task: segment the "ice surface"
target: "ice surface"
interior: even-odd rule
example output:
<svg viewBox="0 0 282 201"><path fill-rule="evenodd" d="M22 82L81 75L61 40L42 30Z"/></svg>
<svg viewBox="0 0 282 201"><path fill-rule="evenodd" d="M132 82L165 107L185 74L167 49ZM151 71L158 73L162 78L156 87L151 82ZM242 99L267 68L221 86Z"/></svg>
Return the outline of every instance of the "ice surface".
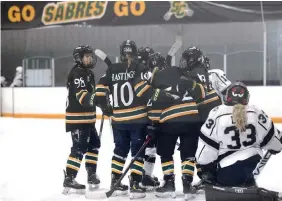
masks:
<svg viewBox="0 0 282 201"><path fill-rule="evenodd" d="M62 185L64 177L63 173L70 150L71 144L71 139L70 134L65 132L65 124L64 120L0 118L0 201L79 201L88 200L83 196L76 195L66 196L61 194L62 190ZM102 145L100 151L97 172L101 179L101 186L102 190L108 189L110 184L111 163L111 159L114 147L113 140L108 121L105 121L102 139ZM282 191L282 179L281 175L282 159L282 154L273 156L258 179L258 184L262 187L274 190L278 190ZM180 167L180 157L177 150L174 155L175 159L175 165L177 196L176 200L183 200ZM83 163L77 177L77 181L86 184L86 173L84 164ZM154 174L162 179L162 174L159 156L157 159ZM156 198L153 193L148 193L146 198L141 199L145 201L152 200L165 200ZM108 200L117 200L121 201L130 199L127 197L115 197ZM100 121L97 121L96 127L99 131ZM122 182L129 184L127 176ZM193 200L204 200L204 197L199 197ZM282 125L278 126L282 129ZM197 177L194 181L198 181Z"/></svg>

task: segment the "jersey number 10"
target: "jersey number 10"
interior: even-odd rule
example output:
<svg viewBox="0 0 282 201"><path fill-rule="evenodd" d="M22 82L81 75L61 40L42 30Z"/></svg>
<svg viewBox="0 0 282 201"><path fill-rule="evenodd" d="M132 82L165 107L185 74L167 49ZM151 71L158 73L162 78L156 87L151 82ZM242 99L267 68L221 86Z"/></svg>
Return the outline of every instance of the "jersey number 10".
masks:
<svg viewBox="0 0 282 201"><path fill-rule="evenodd" d="M115 108L118 107L120 107L119 102L119 98L120 100L124 106L128 106L132 104L134 96L133 94L133 90L131 84L128 82L126 82L119 87L118 88L118 83L117 83L113 85L114 89L114 94L113 92L114 99L113 103ZM128 99L126 102L125 97L125 90L128 90Z"/></svg>

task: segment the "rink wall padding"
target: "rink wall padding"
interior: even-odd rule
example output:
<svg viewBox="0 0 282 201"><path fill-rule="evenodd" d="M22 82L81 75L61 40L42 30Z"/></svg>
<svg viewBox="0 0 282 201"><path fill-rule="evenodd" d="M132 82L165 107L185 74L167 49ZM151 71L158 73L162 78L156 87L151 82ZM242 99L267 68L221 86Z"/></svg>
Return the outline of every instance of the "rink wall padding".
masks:
<svg viewBox="0 0 282 201"><path fill-rule="evenodd" d="M63 87L47 88L36 87L38 88L2 88L1 106L2 110L1 116L4 117L27 118L38 118L57 119L61 119L65 118L65 107L67 94L67 90ZM272 118L275 123L282 123L282 86L270 87L259 87L248 87L251 95L250 99L250 103L255 105L263 110ZM101 110L97 107L97 119L101 119Z"/></svg>

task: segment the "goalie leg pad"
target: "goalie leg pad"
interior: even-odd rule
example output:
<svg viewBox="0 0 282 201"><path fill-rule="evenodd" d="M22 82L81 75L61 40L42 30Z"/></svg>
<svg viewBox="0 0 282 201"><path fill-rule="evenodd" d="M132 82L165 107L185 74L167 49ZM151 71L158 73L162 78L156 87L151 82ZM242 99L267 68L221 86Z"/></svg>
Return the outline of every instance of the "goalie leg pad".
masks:
<svg viewBox="0 0 282 201"><path fill-rule="evenodd" d="M224 187L220 186L206 185L206 189L205 191L206 201L227 201L225 200L232 201L239 201L237 200L244 201L277 201L278 199L278 193L255 187Z"/></svg>

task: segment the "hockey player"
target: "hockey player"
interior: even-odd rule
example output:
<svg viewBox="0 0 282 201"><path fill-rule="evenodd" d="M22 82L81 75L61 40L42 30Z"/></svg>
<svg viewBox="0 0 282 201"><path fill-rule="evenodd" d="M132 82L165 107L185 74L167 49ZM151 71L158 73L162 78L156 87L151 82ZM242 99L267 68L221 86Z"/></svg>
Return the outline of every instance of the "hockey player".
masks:
<svg viewBox="0 0 282 201"><path fill-rule="evenodd" d="M174 102L167 104L153 105L149 115L155 120L154 123L158 134L157 152L161 159L164 178L164 185L156 189L156 197L175 197L175 181L173 156L176 143L178 138L180 138L180 152L182 163L182 171L183 191L187 200L193 192L191 185L193 179L194 171L195 151L196 153L198 139L198 135L200 128L199 120L200 120L196 103L196 99L205 97L205 91L202 85L186 77L187 71L187 67L181 66L184 68L174 67L164 68L164 69L156 73L154 80L153 78L152 86L157 87L164 88L176 97ZM158 81L162 78L163 82L158 87ZM175 81L175 85L171 84Z"/></svg>
<svg viewBox="0 0 282 201"><path fill-rule="evenodd" d="M152 175L155 164L156 158L156 147L157 139L155 136L149 143L146 148L145 151L144 172L142 179L142 187L146 187L146 190L152 190L160 185L160 183L157 178ZM148 86L153 72L153 69L157 66L161 66L162 64L163 63L159 63L159 57L163 58L160 53L154 53L153 49L148 47L144 48L139 48L138 51L138 59L144 64L146 69L142 72L139 74L147 75L142 79L140 75L136 75L136 76L140 76L140 79L141 83L143 83L146 79ZM151 127L150 122L147 127L146 131L150 136L151 129L150 131ZM149 112L152 105L152 103L151 99L150 99L147 104L147 105Z"/></svg>
<svg viewBox="0 0 282 201"><path fill-rule="evenodd" d="M262 149L268 150L273 154L279 153L282 148L281 136L278 135L278 131L275 127L271 119L260 109L253 105L248 104L250 95L246 86L240 82L234 82L227 90L224 104L213 109L210 113L205 123L202 127L196 156L197 162L202 170L202 176L207 182L218 185L230 187L245 187L254 185L252 173L261 158L262 153ZM239 199L243 201L255 200L273 200L266 197L263 199L258 199L256 195L246 195L242 197ZM213 194L214 198L207 197L207 201L212 200L226 200L227 198L222 198L217 194ZM228 200L232 201L237 199L235 194L228 194Z"/></svg>
<svg viewBox="0 0 282 201"><path fill-rule="evenodd" d="M217 94L220 96L222 101L224 100L224 96L226 95L226 91L229 86L231 85L231 81L228 80L224 72L220 69L210 69L210 60L208 57L204 56L204 63L209 74L209 81L213 89L216 90Z"/></svg>
<svg viewBox="0 0 282 201"><path fill-rule="evenodd" d="M132 157L134 157L144 142L145 136L145 132L147 121L147 107L145 103L137 98L134 91L133 81L137 68L141 65L137 58L137 48L134 42L135 41L127 40L120 45L120 51L121 63L112 64L108 69L105 75L101 78L97 87L97 94L96 92L97 99L103 110L106 111L106 105L103 105L106 92L113 95L113 104L112 125L115 145L114 154L112 158L112 179L111 186L113 186L120 177L129 151L131 148ZM146 196L145 189L141 188L139 184L142 179L143 168L144 162L143 163L144 153L137 158L137 159L131 168L130 183L130 198L141 198ZM128 190L128 186L120 184L115 192L116 195L121 194L126 194Z"/></svg>
<svg viewBox="0 0 282 201"><path fill-rule="evenodd" d="M6 87L7 86L7 82L5 77L3 76L1 76L1 87Z"/></svg>
<svg viewBox="0 0 282 201"><path fill-rule="evenodd" d="M220 98L217 94L215 90L210 86L209 81L209 77L208 72L204 64L203 66L204 58L203 53L199 48L195 47L190 47L182 53L182 57L180 61L180 66L182 65L187 66L189 74L188 77L190 77L198 83L200 83L204 86L207 93L204 99L199 99L197 103L198 108L200 113L202 123L203 122L205 122L210 110L217 106L222 104Z"/></svg>
<svg viewBox="0 0 282 201"><path fill-rule="evenodd" d="M23 85L23 78L22 73L23 69L22 66L18 66L16 69L16 73L12 83L10 86L11 87L22 87Z"/></svg>
<svg viewBox="0 0 282 201"><path fill-rule="evenodd" d="M147 68L149 60L149 56L154 53L154 50L152 48L148 47L141 47L139 48L138 49L138 58L140 62L141 60L141 64L142 62Z"/></svg>
<svg viewBox="0 0 282 201"><path fill-rule="evenodd" d="M66 194L74 192L77 193L84 193L85 189L85 185L80 184L75 181L76 176L79 170L84 154L85 156L85 164L88 177L87 182L89 185L90 190L97 188L100 182L96 174L97 161L100 145L100 141L95 127L96 113L96 108L94 103L95 93L95 84L94 75L91 69L95 67L97 59L93 53L93 49L87 45L82 45L74 48L73 55L75 64L69 73L67 80L67 85L68 93L66 107L66 131L71 133L72 140L73 144L67 162L63 186L65 187L63 193Z"/></svg>
<svg viewBox="0 0 282 201"><path fill-rule="evenodd" d="M147 127L147 132L149 135L153 135L154 137L151 141L147 146L145 151L144 172L144 173L142 181L142 186L146 187L147 190L151 190L156 187L157 187L161 184L160 183L157 178L157 177L152 176L152 174L155 164L156 158L156 154L157 136L154 135L156 125L152 126L150 122ZM153 53L149 54L149 57L147 62L146 63L147 65L149 70L148 74L150 74L148 81L149 81L150 77L157 66L159 70L163 69L168 66L167 65L165 61L165 58L159 52ZM148 116L151 121L152 121L153 125L154 125L155 120L153 115L152 117L151 114L152 102L150 98L147 105L148 107Z"/></svg>

